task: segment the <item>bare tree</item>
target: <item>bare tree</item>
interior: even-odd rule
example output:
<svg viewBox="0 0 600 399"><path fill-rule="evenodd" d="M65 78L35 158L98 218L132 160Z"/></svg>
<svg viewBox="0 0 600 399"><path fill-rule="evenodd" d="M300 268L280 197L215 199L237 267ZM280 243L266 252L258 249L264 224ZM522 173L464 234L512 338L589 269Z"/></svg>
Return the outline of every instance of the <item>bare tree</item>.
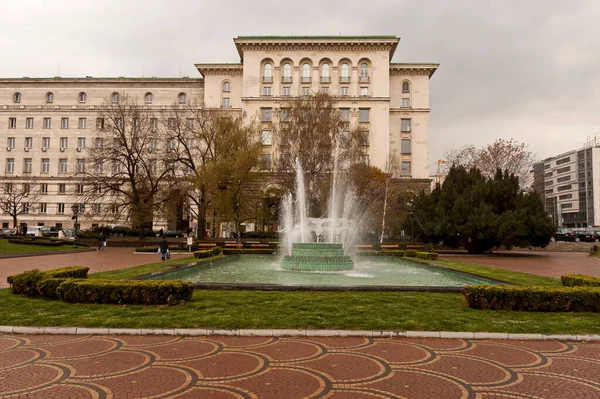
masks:
<svg viewBox="0 0 600 399"><path fill-rule="evenodd" d="M324 204L327 194L320 189L319 179L332 172L336 155L338 163L346 168L360 160L363 150L368 144L368 137L365 137L365 132L357 126L350 126L350 109L340 110L336 101L328 95L323 93L319 93L314 95L292 99L281 108L279 120L274 129L276 133L274 141L277 147L280 157L273 162L276 170L279 183L289 191L294 192L295 175L290 172L296 159L300 164L304 172L308 199Z"/></svg>
<svg viewBox="0 0 600 399"><path fill-rule="evenodd" d="M489 178L493 178L497 169L513 174L519 178L519 183L522 188L529 188L531 185L531 175L530 170L534 160L532 153L527 150L527 145L513 140L496 139L498 140L482 148L477 148L471 145L448 151L444 154L448 162L448 167L455 165L461 165L468 169L475 167L479 169L483 175Z"/></svg>
<svg viewBox="0 0 600 399"><path fill-rule="evenodd" d="M0 209L3 213L12 217L13 221L13 226L15 230L18 226L18 217L23 214L27 214L36 209L40 196L38 186L30 180L27 180L19 183L13 182L6 182L0 186Z"/></svg>
<svg viewBox="0 0 600 399"><path fill-rule="evenodd" d="M120 216L130 221L133 228L137 228L143 238L146 231L151 228L154 212L169 199L173 192L172 187L175 182L173 165L161 156L162 143L159 139L158 128L158 118L149 111L145 110L129 97L123 96L119 103L105 103L98 115L95 140L92 146L87 149L88 158L85 170L77 171L84 181L88 183L86 191L88 201L100 200L109 206L111 214Z"/></svg>

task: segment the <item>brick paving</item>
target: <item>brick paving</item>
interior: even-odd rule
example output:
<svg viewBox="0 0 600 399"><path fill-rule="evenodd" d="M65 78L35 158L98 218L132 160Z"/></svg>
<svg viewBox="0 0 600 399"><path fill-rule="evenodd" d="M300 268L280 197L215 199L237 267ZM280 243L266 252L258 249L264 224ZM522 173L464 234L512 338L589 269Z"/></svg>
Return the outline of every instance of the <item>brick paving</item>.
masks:
<svg viewBox="0 0 600 399"><path fill-rule="evenodd" d="M600 277L600 258L590 256L586 253L576 252L544 252L522 251L500 251L491 255L440 255L440 259L476 264L509 270L522 272L550 277L560 278L561 275L568 274L582 274L592 276Z"/></svg>
<svg viewBox="0 0 600 399"><path fill-rule="evenodd" d="M134 248L113 248L107 247L105 251L79 252L38 256L0 259L0 288L6 288L10 285L6 282L6 277L11 274L18 273L26 270L37 269L43 271L58 267L73 266L86 266L90 268L90 273L126 268L160 261L160 255L156 254L133 254ZM182 254L172 253L173 257L182 256L190 256L191 254Z"/></svg>
<svg viewBox="0 0 600 399"><path fill-rule="evenodd" d="M140 398L144 397L181 398L338 398L347 399L370 398L471 398L475 399L522 398L600 398L600 342L529 341L405 338L319 337L256 337L222 336L183 337L175 336L97 336L0 334L0 398Z"/></svg>

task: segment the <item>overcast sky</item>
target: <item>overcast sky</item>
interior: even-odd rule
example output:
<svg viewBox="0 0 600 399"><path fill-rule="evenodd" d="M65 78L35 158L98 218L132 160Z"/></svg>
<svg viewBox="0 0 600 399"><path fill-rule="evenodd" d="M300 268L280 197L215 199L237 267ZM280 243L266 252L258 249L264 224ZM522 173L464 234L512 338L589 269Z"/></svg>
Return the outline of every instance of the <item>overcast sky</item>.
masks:
<svg viewBox="0 0 600 399"><path fill-rule="evenodd" d="M103 76L199 76L193 65L199 62L240 62L232 38L243 35L393 35L402 37L393 62L434 62L442 64L431 80L430 160L433 164L448 149L470 144L481 146L503 138L524 142L539 159L582 146L588 136L600 132L600 0L371 0L319 1L185 0L0 0L0 77Z"/></svg>

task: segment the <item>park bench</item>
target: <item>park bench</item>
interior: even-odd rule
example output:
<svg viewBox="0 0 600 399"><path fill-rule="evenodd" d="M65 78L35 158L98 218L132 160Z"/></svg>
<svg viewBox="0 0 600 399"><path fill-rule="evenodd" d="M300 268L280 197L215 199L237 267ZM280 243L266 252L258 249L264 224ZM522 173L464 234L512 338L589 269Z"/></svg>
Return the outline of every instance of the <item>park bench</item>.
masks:
<svg viewBox="0 0 600 399"><path fill-rule="evenodd" d="M421 244L416 244L418 245L407 245L406 248L407 249L423 250L425 249L425 245Z"/></svg>
<svg viewBox="0 0 600 399"><path fill-rule="evenodd" d="M400 247L397 244L393 245L389 244L391 245L381 245L381 249L385 250L386 249L397 249Z"/></svg>
<svg viewBox="0 0 600 399"><path fill-rule="evenodd" d="M270 247L270 245L269 244L257 243L253 243L248 246L253 247Z"/></svg>
<svg viewBox="0 0 600 399"><path fill-rule="evenodd" d="M214 243L198 243L198 247L201 248L215 247L218 244Z"/></svg>
<svg viewBox="0 0 600 399"><path fill-rule="evenodd" d="M373 246L369 244L359 244L355 246L357 249L372 249Z"/></svg>
<svg viewBox="0 0 600 399"><path fill-rule="evenodd" d="M227 243L226 242L225 247L234 247L239 248L243 247L243 244L239 243L241 244L235 243Z"/></svg>

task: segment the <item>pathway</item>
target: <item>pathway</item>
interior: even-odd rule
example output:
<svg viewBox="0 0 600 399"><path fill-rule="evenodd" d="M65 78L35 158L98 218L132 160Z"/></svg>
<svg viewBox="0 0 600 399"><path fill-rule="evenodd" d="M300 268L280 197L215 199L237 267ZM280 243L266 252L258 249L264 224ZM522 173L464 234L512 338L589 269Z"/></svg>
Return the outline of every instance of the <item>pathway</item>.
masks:
<svg viewBox="0 0 600 399"><path fill-rule="evenodd" d="M524 341L388 338L329 338L307 337L297 338L214 336L204 337L151 336L4 335L0 335L0 398L136 398L147 397L180 398L269 398L284 399L307 398L414 398L471 399L528 398L600 398L600 343L548 341Z"/></svg>
<svg viewBox="0 0 600 399"><path fill-rule="evenodd" d="M518 251L501 251L492 255L440 255L440 259L449 260L482 265L514 271L522 272L544 276L559 278L565 274L582 274L592 276L600 277L600 258L590 256L586 253L574 252L540 252Z"/></svg>
<svg viewBox="0 0 600 399"><path fill-rule="evenodd" d="M90 268L90 273L126 268L160 261L160 255L154 254L133 254L134 248L113 248L107 247L105 251L84 252L47 255L4 259L0 259L0 288L6 288L10 285L6 282L6 277L11 274L19 273L26 270L37 269L43 271L55 268L69 266L86 266ZM173 253L173 257L180 256L189 256L192 254L185 254L181 255Z"/></svg>

